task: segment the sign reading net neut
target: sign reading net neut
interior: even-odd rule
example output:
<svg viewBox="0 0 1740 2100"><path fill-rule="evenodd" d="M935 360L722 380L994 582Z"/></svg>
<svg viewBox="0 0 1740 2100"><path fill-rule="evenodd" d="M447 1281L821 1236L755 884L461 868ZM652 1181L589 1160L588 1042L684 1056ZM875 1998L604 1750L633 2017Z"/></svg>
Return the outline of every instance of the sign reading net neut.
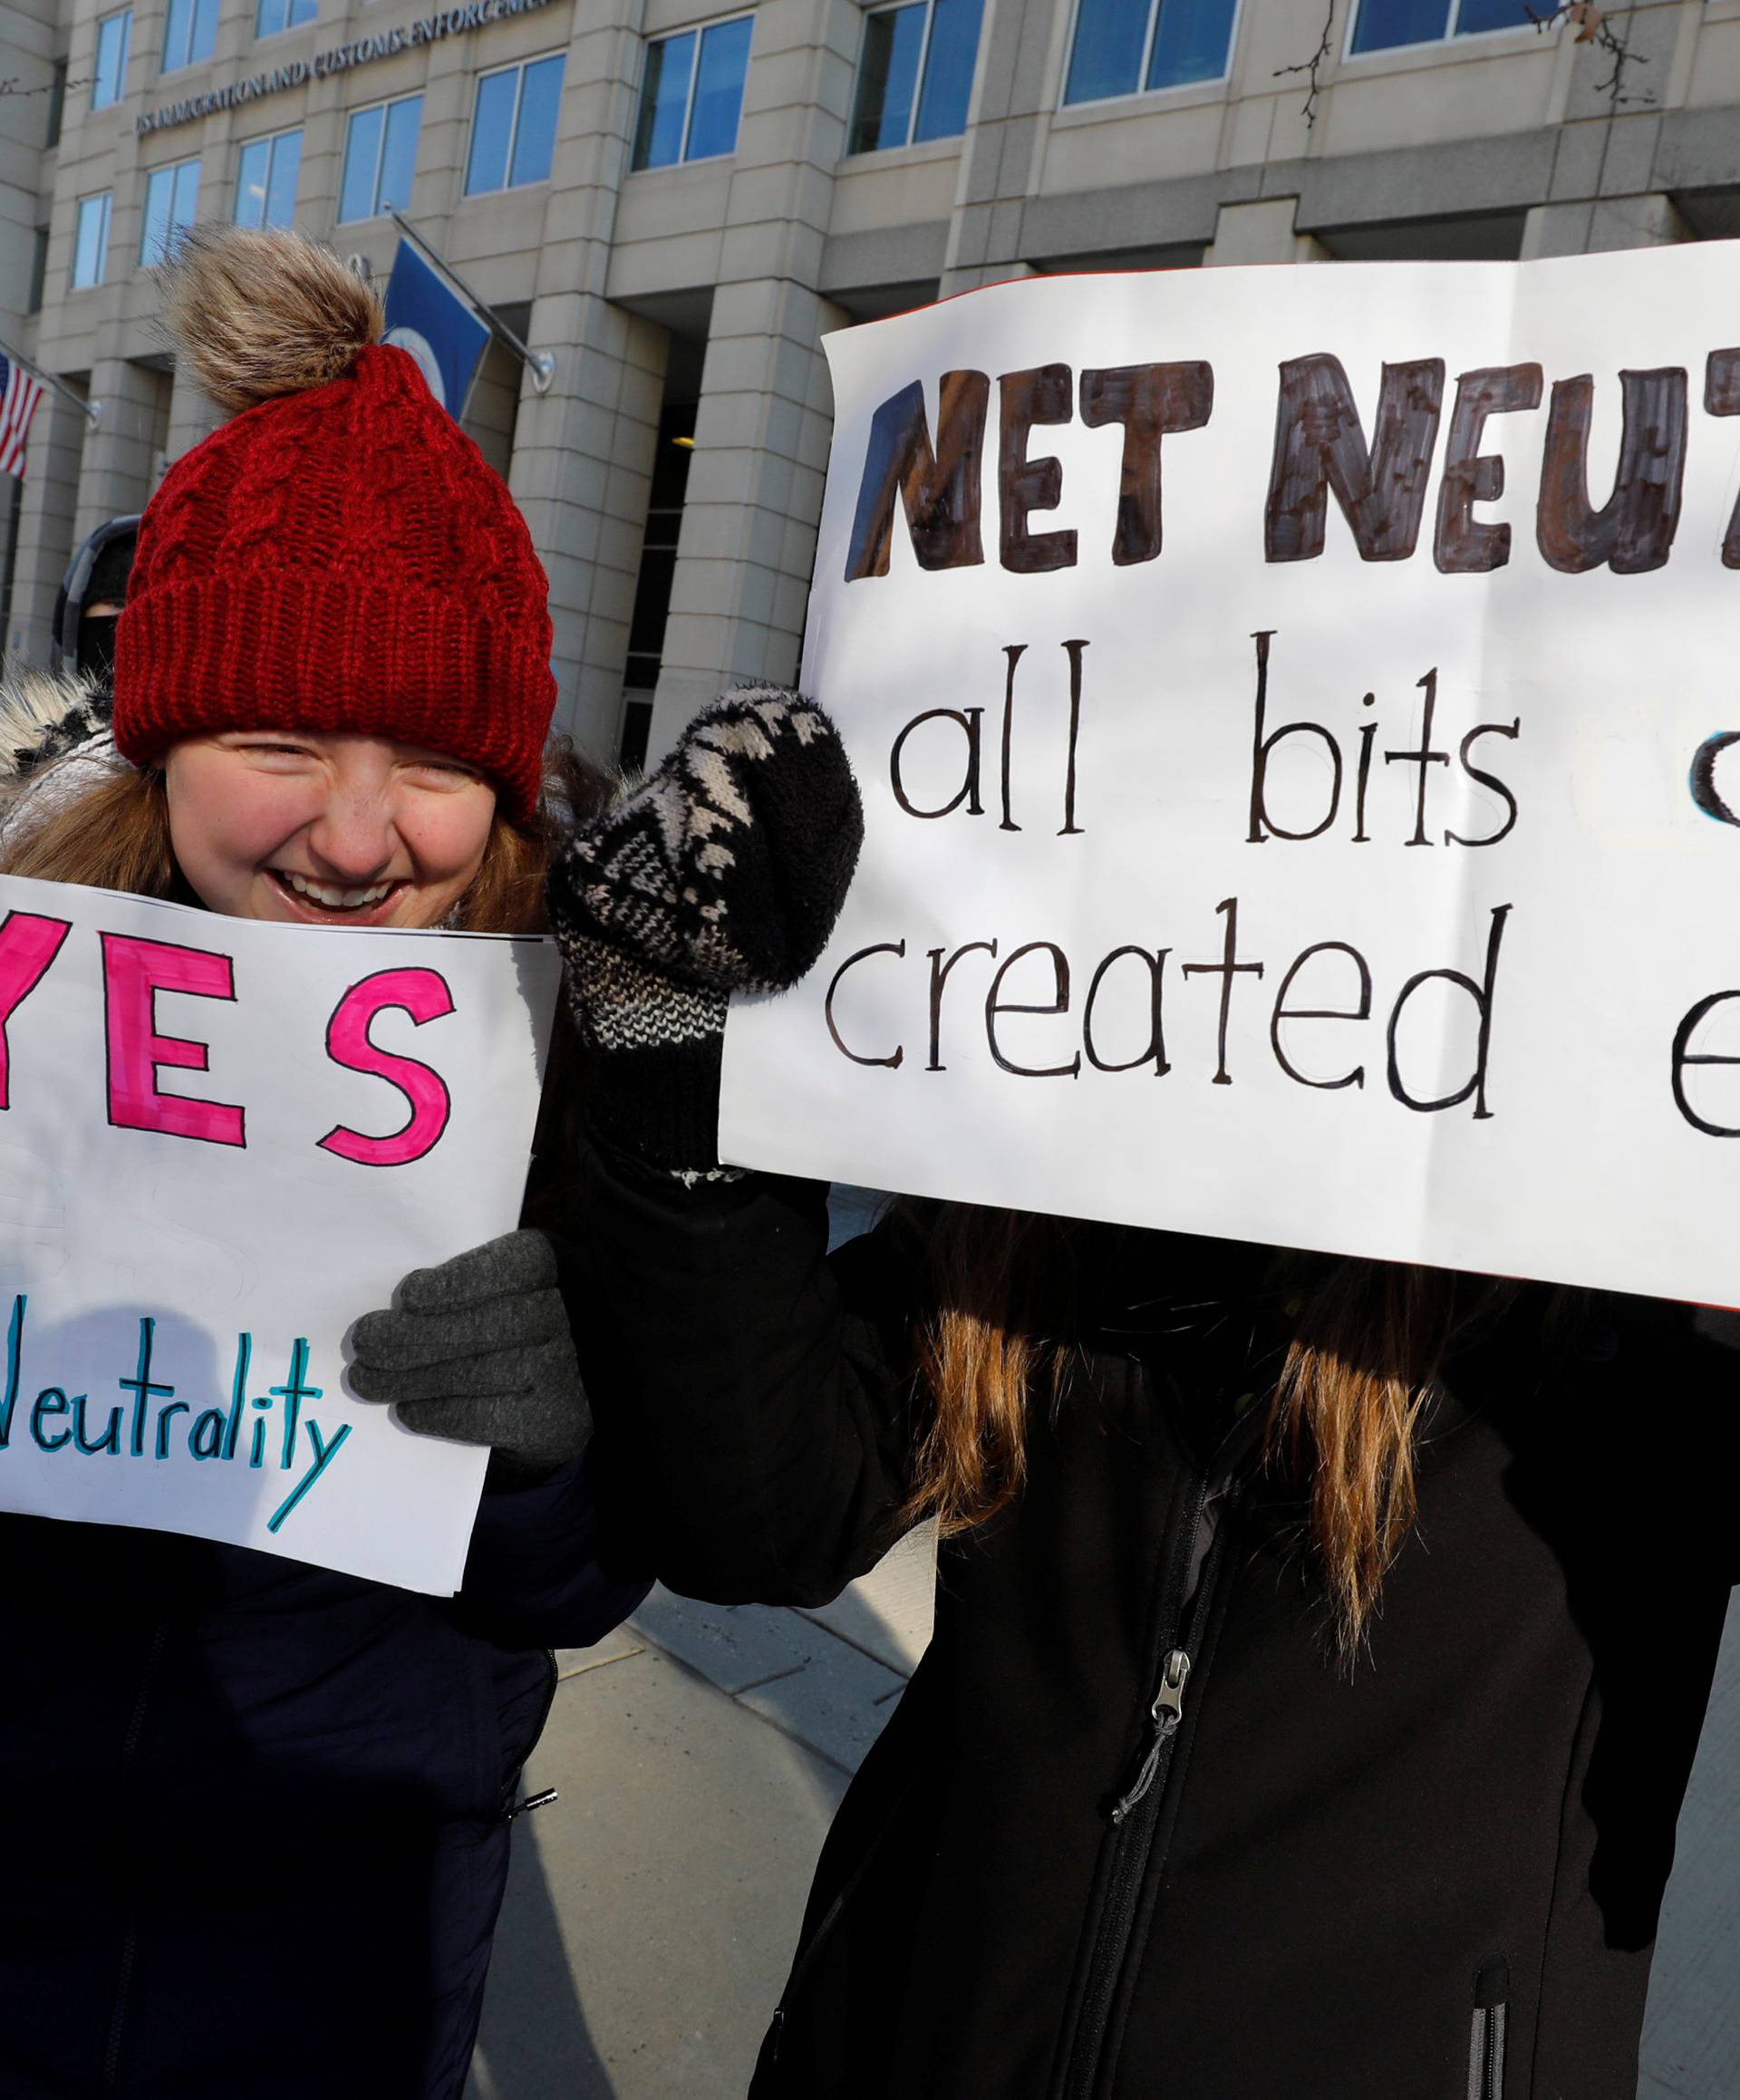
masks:
<svg viewBox="0 0 1740 2100"><path fill-rule="evenodd" d="M386 1303L402 1276L512 1227L517 1220L556 989L556 961L547 940L300 927L252 922L73 885L0 878L0 1510L176 1531L246 1545L439 1595L458 1588L488 1454L414 1433L345 1391L343 1336L361 1313Z"/></svg>
<svg viewBox="0 0 1740 2100"><path fill-rule="evenodd" d="M1740 1282L1740 244L1521 264L1258 268L1039 281L1000 286L829 339L837 412L802 681L839 721L865 796L867 843L836 936L795 994L737 1006L728 1032L722 1156L749 1164L978 1202L1732 1302Z"/></svg>

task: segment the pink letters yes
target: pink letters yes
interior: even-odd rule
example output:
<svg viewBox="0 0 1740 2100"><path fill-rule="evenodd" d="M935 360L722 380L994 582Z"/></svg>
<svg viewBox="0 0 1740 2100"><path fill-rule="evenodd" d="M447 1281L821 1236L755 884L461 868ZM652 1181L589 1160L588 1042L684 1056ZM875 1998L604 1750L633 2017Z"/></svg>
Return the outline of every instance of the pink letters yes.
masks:
<svg viewBox="0 0 1740 2100"><path fill-rule="evenodd" d="M55 957L70 928L70 923L12 910L0 924L0 1111L8 1108L9 1060L5 1024L37 984Z"/></svg>
<svg viewBox="0 0 1740 2100"><path fill-rule="evenodd" d="M450 1120L450 1098L446 1085L435 1071L417 1061L381 1050L371 1041L369 1030L379 1012L391 1008L402 1009L418 1026L456 1011L449 987L438 972L428 968L408 967L379 972L351 988L336 1008L327 1029L327 1054L342 1066L385 1079L406 1097L411 1110L409 1121L397 1133L374 1138L338 1126L319 1141L322 1147L360 1165L382 1166L402 1166L425 1156L439 1141Z"/></svg>
<svg viewBox="0 0 1740 2100"><path fill-rule="evenodd" d="M109 1121L115 1126L239 1147L245 1144L243 1108L239 1107L160 1092L156 1071L164 1066L205 1072L209 1067L207 1044L156 1033L155 1000L160 991L233 1002L235 997L231 958L206 951L106 933L101 935L103 954L109 1088Z"/></svg>

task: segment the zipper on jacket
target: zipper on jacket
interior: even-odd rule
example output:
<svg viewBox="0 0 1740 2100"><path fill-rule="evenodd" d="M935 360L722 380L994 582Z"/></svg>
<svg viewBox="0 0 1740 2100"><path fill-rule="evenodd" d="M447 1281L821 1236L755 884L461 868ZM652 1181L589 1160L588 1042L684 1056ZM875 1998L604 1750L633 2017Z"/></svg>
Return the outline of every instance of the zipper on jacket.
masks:
<svg viewBox="0 0 1740 2100"><path fill-rule="evenodd" d="M1509 1980L1507 1963L1500 1957L1484 1965L1476 1976L1471 2028L1467 2090L1467 2100L1503 2100L1503 2094Z"/></svg>
<svg viewBox="0 0 1740 2100"><path fill-rule="evenodd" d="M1149 1710L1154 1728L1153 1739L1135 1783L1109 1811L1112 1824L1120 1825L1130 1813L1149 1793L1167 1756L1171 1738L1182 1719L1184 1689L1192 1665L1187 1651L1174 1648L1165 1656L1161 1685Z"/></svg>
<svg viewBox="0 0 1740 2100"><path fill-rule="evenodd" d="M1126 1964L1142 1886L1151 1858L1192 1664L1192 1651L1227 1533L1223 1520L1198 1578L1189 1629L1179 1625L1208 1497L1209 1479L1199 1472L1193 1478L1185 1516L1168 1573L1160 1617L1162 1637L1155 1692L1149 1708L1153 1732L1133 1781L1107 1813L1114 1830L1112 1856L1081 2005L1060 2090L1064 2100L1089 2100L1098 2072L1114 1998Z"/></svg>

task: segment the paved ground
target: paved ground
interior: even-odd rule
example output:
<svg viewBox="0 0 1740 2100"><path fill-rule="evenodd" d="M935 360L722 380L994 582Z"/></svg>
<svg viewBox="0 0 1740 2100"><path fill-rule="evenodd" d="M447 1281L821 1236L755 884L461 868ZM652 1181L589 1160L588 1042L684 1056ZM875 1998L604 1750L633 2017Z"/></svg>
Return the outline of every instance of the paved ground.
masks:
<svg viewBox="0 0 1740 2100"><path fill-rule="evenodd" d="M847 1778L892 1708L930 1633L930 1558L924 1539L910 1540L836 1604L820 1612L703 1607L656 1592L638 1618L597 1649L567 1652L550 1723L529 1771L530 1787L557 1786L561 1799L520 1823L469 2100L740 2100L788 1965L816 1852ZM1735 2100L1740 2092L1740 1608L1736 1605L1692 1790L1680 1824L1678 1863L1666 1909L1645 2039L1640 2100Z"/></svg>

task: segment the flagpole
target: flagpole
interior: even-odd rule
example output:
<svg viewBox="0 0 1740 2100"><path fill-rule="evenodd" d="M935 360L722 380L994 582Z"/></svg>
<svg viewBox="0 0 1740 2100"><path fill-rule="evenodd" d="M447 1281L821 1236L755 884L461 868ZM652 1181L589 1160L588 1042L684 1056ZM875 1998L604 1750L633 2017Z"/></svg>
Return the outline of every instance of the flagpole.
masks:
<svg viewBox="0 0 1740 2100"><path fill-rule="evenodd" d="M557 364L552 353L533 352L488 305L477 296L446 261L395 207L388 207L392 217L401 229L454 285L470 305L487 322L491 330L530 370L534 392L541 395L549 391Z"/></svg>
<svg viewBox="0 0 1740 2100"><path fill-rule="evenodd" d="M101 420L102 402L86 402L54 375L41 369L0 339L0 353L38 381L47 385L71 402L93 423Z"/></svg>

